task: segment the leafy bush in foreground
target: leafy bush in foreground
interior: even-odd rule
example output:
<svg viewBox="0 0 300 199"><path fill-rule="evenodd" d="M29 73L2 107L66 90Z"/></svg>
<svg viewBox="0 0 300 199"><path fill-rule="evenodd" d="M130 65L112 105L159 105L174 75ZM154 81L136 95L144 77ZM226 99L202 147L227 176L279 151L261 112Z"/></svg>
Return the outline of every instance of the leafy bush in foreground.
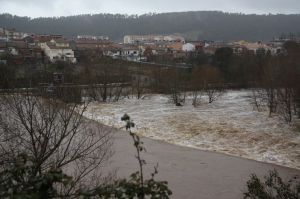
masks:
<svg viewBox="0 0 300 199"><path fill-rule="evenodd" d="M172 192L169 190L167 181L157 181L153 178L157 173L157 166L155 167L150 179L144 180L143 164L144 166L147 162L141 158L141 154L145 149L142 144L138 135L131 132L131 129L134 125L129 116L125 114L121 119L126 122L126 128L133 140L137 153L136 157L139 164L139 171L134 173L127 179L120 179L116 180L112 183L99 186L92 190L79 188L75 193L60 195L59 190L64 187L66 189L74 183L74 179L71 176L65 175L61 169L50 168L48 171L43 171L36 172L36 166L32 158L25 154L19 154L14 158L0 161L0 198L31 199L65 198L104 199L108 199L112 198L119 199L132 199L136 198L141 199L149 198L154 199L168 199Z"/></svg>
<svg viewBox="0 0 300 199"><path fill-rule="evenodd" d="M254 174L252 174L250 179L247 183L247 187L248 189L246 193L244 193L244 199L299 199L300 197L300 183L299 178L295 177L287 182L284 182L275 169L274 171L270 171L269 174L264 177L264 181L263 182Z"/></svg>

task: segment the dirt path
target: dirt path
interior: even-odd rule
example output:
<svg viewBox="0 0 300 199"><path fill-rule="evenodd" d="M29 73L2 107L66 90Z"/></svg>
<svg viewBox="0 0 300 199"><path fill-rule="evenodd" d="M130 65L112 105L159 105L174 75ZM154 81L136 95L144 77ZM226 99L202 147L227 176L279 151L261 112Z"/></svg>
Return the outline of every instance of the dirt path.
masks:
<svg viewBox="0 0 300 199"><path fill-rule="evenodd" d="M295 175L300 175L300 170L293 169L236 157L226 155L212 152L207 152L189 148L172 145L167 143L146 138L142 138L147 151L143 158L147 161L147 174L150 174L157 162L159 164L159 170L158 179L167 180L173 192L172 198L177 199L235 199L242 198L242 194L245 189L246 182L249 178L249 175L254 172L260 176L264 175L268 170L277 169L282 177L286 178ZM136 161L134 157L135 153L131 139L127 133L120 131L114 134L114 145L115 153L109 164L110 169L118 168L118 177L126 177L138 169Z"/></svg>

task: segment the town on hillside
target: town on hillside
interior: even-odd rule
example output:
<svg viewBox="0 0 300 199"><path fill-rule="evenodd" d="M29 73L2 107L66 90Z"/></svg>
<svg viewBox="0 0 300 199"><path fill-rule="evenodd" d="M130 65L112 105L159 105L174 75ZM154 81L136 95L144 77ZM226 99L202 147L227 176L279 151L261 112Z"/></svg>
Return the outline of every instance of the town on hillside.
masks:
<svg viewBox="0 0 300 199"><path fill-rule="evenodd" d="M120 59L137 62L160 62L153 57L158 56L164 56L169 59L176 60L178 64L191 53L200 51L208 55L213 55L218 48L226 47L231 48L234 54L238 55L247 52L255 54L261 50L269 52L273 55L282 53L283 44L287 41L291 40L299 42L300 39L295 37L280 37L268 42L229 41L231 42L217 41L189 41L179 35L125 35L123 43L115 43L106 36L79 35L75 38L70 39L63 36L64 35L44 34L25 33L12 29L0 28L0 63L5 64L9 62L14 64L35 63L54 63L58 61L73 63L77 63L80 59L81 52L95 52L102 56L109 56L115 59Z"/></svg>

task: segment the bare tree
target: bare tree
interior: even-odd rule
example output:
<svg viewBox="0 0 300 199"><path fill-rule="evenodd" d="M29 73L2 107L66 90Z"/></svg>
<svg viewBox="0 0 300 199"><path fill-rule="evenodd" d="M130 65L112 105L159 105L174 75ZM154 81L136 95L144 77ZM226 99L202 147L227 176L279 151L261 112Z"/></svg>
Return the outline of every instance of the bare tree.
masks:
<svg viewBox="0 0 300 199"><path fill-rule="evenodd" d="M204 92L208 97L208 102L211 103L215 101L221 96L223 95L224 91L221 86L211 84L207 84L205 88L204 87Z"/></svg>
<svg viewBox="0 0 300 199"><path fill-rule="evenodd" d="M299 76L300 72L299 67L300 61L299 56L300 48L300 44L289 42L284 45L284 53L275 56L271 56L270 53L261 53L257 55L257 67L259 71L257 81L257 88L261 88L256 90L255 95L253 95L256 102L260 101L264 105L268 108L270 117L274 113L279 114L286 122L290 123L295 115L299 114L298 110L299 104Z"/></svg>
<svg viewBox="0 0 300 199"><path fill-rule="evenodd" d="M266 100L269 111L269 116L273 115L272 114L272 113L276 113L277 109L278 102L277 97L277 89L278 85L276 83L276 79L278 79L278 67L279 67L277 59L273 59L267 58L267 59L262 67L262 73L263 77L261 79L263 87L265 91L265 100Z"/></svg>
<svg viewBox="0 0 300 199"><path fill-rule="evenodd" d="M118 101L125 93L125 89L128 84L129 80L128 75L128 68L124 65L118 61L108 57L103 56L92 61L94 62L89 62L89 66L84 67L82 72L85 79L85 83L90 86L85 91L85 95L96 101L100 101L104 102L111 101Z"/></svg>
<svg viewBox="0 0 300 199"><path fill-rule="evenodd" d="M184 71L180 70L182 69L171 69L163 71L162 77L164 85L164 89L170 96L171 101L177 106L181 106L183 105L181 104L185 102L186 92L186 83L184 77Z"/></svg>
<svg viewBox="0 0 300 199"><path fill-rule="evenodd" d="M2 156L14 156L21 153L26 153L31 157L34 164L34 175L39 175L48 171L52 168L56 168L63 169L65 172L73 177L74 182L68 190L61 190L63 195L72 195L75 189L88 184L90 186L97 185L93 179L99 179L101 173L99 169L106 161L110 156L111 152L110 147L110 132L99 125L91 122L82 116L87 107L87 103L79 104L80 103L67 104L56 98L43 98L28 92L24 94L9 94L0 96L0 131L1 135L0 150Z"/></svg>
<svg viewBox="0 0 300 199"><path fill-rule="evenodd" d="M278 79L280 83L280 84L277 89L278 107L279 111L278 109L279 114L283 117L286 122L291 122L293 118L293 116L297 114L297 112L294 107L295 107L295 103L297 102L297 91L299 80L299 70L297 70L298 66L297 65L297 59L295 59L295 57L291 55L287 55L286 57L279 57L280 71L280 75Z"/></svg>
<svg viewBox="0 0 300 199"><path fill-rule="evenodd" d="M252 88L251 91L252 94L251 97L252 102L250 103L253 105L253 109L255 109L255 107L257 111L262 111L265 106L265 93L264 89L258 88Z"/></svg>
<svg viewBox="0 0 300 199"><path fill-rule="evenodd" d="M300 82L299 78L300 80L300 74L299 77L297 87L295 91L294 100L294 111L300 120Z"/></svg>
<svg viewBox="0 0 300 199"><path fill-rule="evenodd" d="M278 90L278 94L279 108L278 112L283 118L287 123L290 123L292 121L293 113L293 96L294 96L293 92L294 92L292 88L284 88L280 89L276 89Z"/></svg>
<svg viewBox="0 0 300 199"><path fill-rule="evenodd" d="M194 68L193 68L190 85L193 99L192 101L192 105L195 107L200 103L200 99L203 93L203 89L201 77L201 69L198 67Z"/></svg>
<svg viewBox="0 0 300 199"><path fill-rule="evenodd" d="M218 69L212 66L202 66L200 69L199 74L199 78L201 81L203 92L208 98L208 102L211 103L217 100L224 92L223 85L220 72Z"/></svg>
<svg viewBox="0 0 300 199"><path fill-rule="evenodd" d="M132 91L132 95L136 97L137 99L141 99L146 90L146 85L144 80L145 76L140 72L138 72L132 75L131 87Z"/></svg>

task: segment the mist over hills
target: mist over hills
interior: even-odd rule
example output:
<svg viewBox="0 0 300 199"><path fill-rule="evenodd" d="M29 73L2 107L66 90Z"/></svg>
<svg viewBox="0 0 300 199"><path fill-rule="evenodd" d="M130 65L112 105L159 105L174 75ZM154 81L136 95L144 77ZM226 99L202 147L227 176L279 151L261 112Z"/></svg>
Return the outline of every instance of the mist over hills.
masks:
<svg viewBox="0 0 300 199"><path fill-rule="evenodd" d="M300 14L285 15L281 14L273 15L257 15L253 14L249 15L234 13L227 13L216 11L194 11L192 12L181 12L154 14L135 15L107 14L82 15L62 17L44 18L34 18L14 16L9 14L0 14L0 27L10 28L14 28L19 31L43 34L62 34L70 38L80 34L99 35L105 35L116 41L121 41L124 35L129 34L171 34L178 33L190 40L220 40L227 41L234 40L267 41L284 34L292 33L300 36Z"/></svg>

